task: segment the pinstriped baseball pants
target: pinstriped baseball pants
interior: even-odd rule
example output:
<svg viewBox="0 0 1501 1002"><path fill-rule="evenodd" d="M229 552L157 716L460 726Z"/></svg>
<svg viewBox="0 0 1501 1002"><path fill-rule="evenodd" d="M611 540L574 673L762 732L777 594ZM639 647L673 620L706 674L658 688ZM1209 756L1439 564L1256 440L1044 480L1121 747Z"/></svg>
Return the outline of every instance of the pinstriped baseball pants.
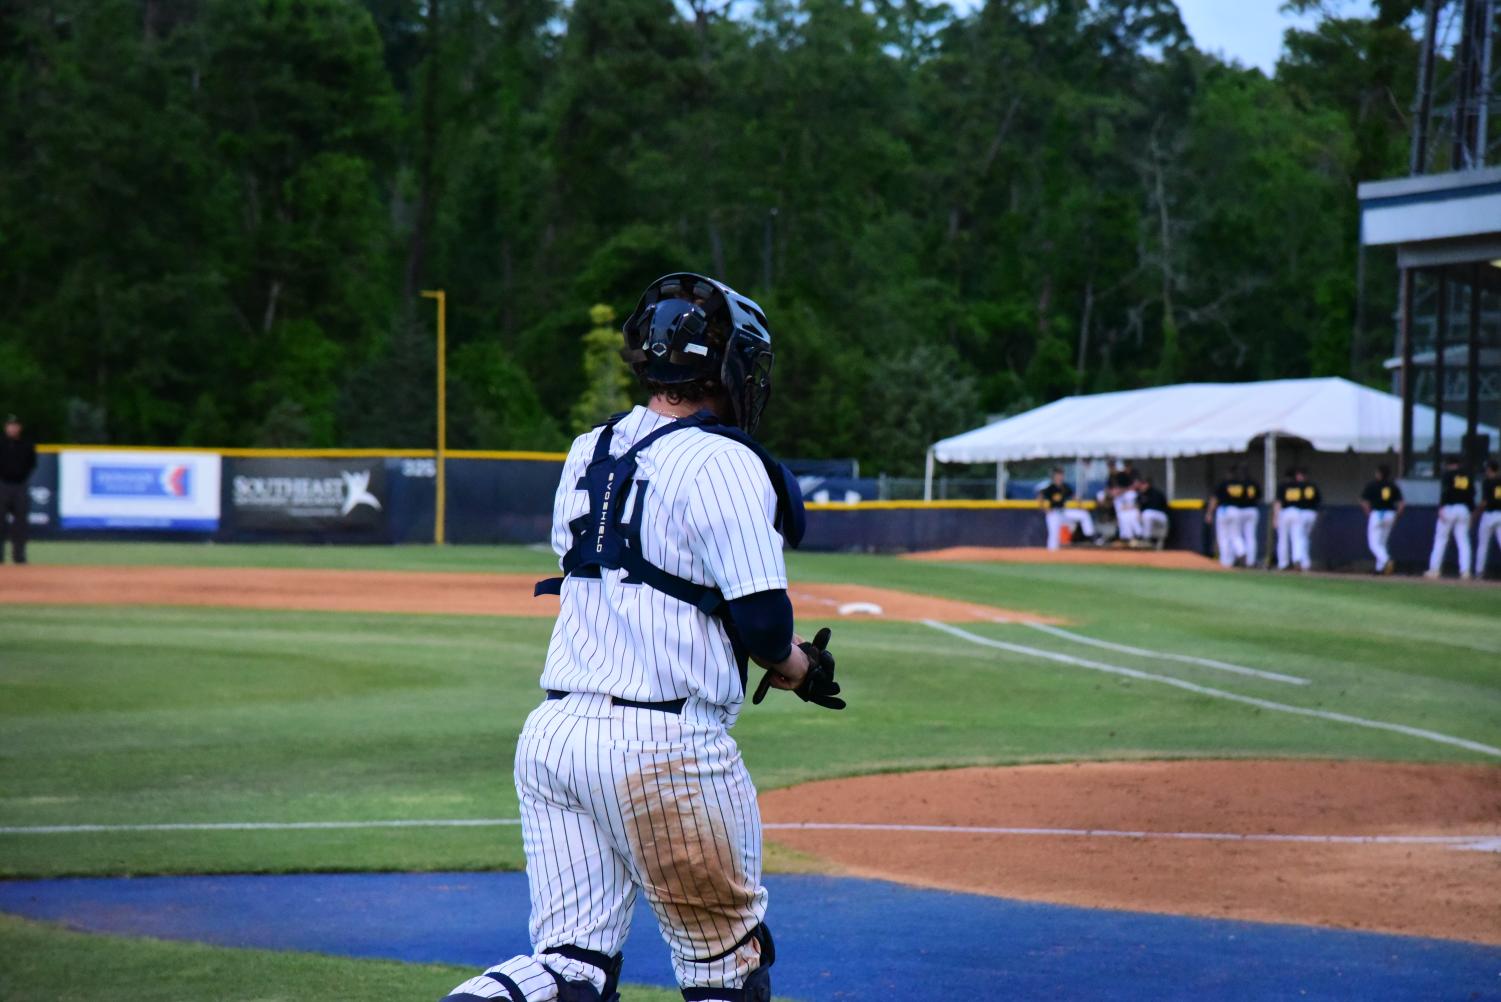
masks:
<svg viewBox="0 0 1501 1002"><path fill-rule="evenodd" d="M638 890L645 893L669 947L676 976L681 987L739 987L759 965L759 942L742 942L766 915L767 893L761 882L761 824L754 786L720 708L690 699L681 715L613 705L607 696L577 693L541 704L528 718L518 743L515 767L532 908L530 934L536 952L567 943L613 955L625 940Z"/></svg>

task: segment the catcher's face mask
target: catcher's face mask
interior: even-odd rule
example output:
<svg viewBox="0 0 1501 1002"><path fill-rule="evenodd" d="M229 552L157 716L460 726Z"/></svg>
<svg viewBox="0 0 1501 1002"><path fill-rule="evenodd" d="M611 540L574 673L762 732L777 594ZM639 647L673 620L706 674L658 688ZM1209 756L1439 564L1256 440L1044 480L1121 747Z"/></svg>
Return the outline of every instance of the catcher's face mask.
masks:
<svg viewBox="0 0 1501 1002"><path fill-rule="evenodd" d="M626 343L620 354L638 375L667 385L711 377L719 380L730 400L738 427L753 433L769 400L774 357L769 326L759 306L718 281L692 273L676 273L651 283L622 329Z"/></svg>

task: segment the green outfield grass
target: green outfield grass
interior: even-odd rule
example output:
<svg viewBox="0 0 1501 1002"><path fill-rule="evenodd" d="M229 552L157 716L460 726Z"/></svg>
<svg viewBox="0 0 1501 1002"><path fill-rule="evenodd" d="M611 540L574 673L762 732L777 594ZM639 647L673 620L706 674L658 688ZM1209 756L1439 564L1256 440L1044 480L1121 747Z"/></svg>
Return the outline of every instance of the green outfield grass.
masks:
<svg viewBox="0 0 1501 1002"><path fill-rule="evenodd" d="M0 998L22 1002L98 1002L166 1002L170 1000L212 1000L216 1002L284 1002L437 999L476 972L467 968L352 959L297 953L219 948L196 944L81 934L50 925L0 915ZM679 992L639 986L622 986L623 1002L681 1002Z"/></svg>
<svg viewBox="0 0 1501 1002"><path fill-rule="evenodd" d="M551 620L174 608L0 606L0 826L516 817L510 762L520 723L539 699L537 681ZM1017 625L966 626L976 635L1193 682L1252 697L1414 726L1489 744L1501 744L1501 589L1394 581L1306 579L1257 573L1220 574L1107 567L925 564L871 556L793 555L793 579L871 584L1061 616L1084 635L1308 678L1306 687L1230 675L1155 657L1097 650ZM910 768L1086 759L1216 756L1307 756L1495 762L1489 755L1393 733L1295 716L981 646L917 623L837 622L833 641L851 709L833 715L782 695L746 712L735 731L762 789L818 778ZM112 1000L434 999L472 971L94 936L0 916L0 999L97 998L103 970ZM328 870L515 868L523 864L518 830L510 827L0 834L0 876ZM552 556L536 548L371 548L36 543L37 564L170 564L547 573ZM768 868L804 869L817 864L772 848ZM625 991L626 1002L665 1002L678 994L645 988Z"/></svg>
<svg viewBox="0 0 1501 1002"><path fill-rule="evenodd" d="M201 609L0 607L0 826L515 817L511 753L521 722L539 698L536 682L550 620ZM797 555L791 571L799 579L862 582L1061 615L1087 635L1306 677L1313 684L1296 687L1143 656L1096 650L1019 626L969 626L976 634L1178 678L1240 694L1413 726L1485 743L1501 740L1501 594L1496 589L1076 566L934 565L876 557ZM785 696L746 711L736 731L761 788L875 771L990 763L1149 757L1307 756L1492 762L1487 755L1402 735L1284 714L982 647L914 623L836 623L835 644L851 708L842 714L821 712ZM520 867L522 860L516 829L395 829L391 830L164 832L0 835L0 873L10 875ZM359 566L372 568L546 570L548 555L523 548L372 549L42 544L37 561Z"/></svg>

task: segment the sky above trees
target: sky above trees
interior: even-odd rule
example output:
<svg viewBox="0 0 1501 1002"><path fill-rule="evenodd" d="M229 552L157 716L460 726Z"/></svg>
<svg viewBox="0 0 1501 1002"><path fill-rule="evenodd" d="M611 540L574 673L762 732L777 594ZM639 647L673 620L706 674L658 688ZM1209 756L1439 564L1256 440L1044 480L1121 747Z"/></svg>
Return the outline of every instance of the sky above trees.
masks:
<svg viewBox="0 0 1501 1002"><path fill-rule="evenodd" d="M1208 53L1221 55L1272 74L1283 51L1284 33L1290 28L1306 31L1314 27L1320 18L1314 13L1297 13L1284 10L1285 0L1177 0L1186 26L1198 47ZM1365 0L1337 0L1330 5L1353 16L1368 17L1372 14L1371 4Z"/></svg>

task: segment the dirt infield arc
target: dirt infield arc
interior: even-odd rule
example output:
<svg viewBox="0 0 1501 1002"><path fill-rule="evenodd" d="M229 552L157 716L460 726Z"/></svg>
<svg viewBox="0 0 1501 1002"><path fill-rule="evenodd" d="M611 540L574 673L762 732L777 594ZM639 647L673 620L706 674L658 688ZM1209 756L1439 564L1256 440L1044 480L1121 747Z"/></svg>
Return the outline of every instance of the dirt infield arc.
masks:
<svg viewBox="0 0 1501 1002"><path fill-rule="evenodd" d="M910 773L816 782L762 795L768 838L857 874L936 888L1063 904L1338 927L1501 944L1501 852L1420 842L1420 837L1472 835L1479 846L1492 846L1501 832L1501 768L1322 761L1202 761L1073 764ZM1124 836L1122 832L1186 836L1205 833L1325 836L1326 841L1217 840L1212 838ZM812 823L924 826L925 830L787 829L782 824ZM1001 834L954 830L980 827L1030 829L1033 834ZM1357 842L1352 836L1377 836L1391 841ZM1039 829L1067 830L1071 835L1044 835Z"/></svg>
<svg viewBox="0 0 1501 1002"><path fill-rule="evenodd" d="M554 617L559 604L555 597L532 597L537 576L516 574L360 571L305 569L80 566L31 566L0 576L0 603L36 604L228 607L289 610ZM853 619L965 622L1005 619L1016 622L1062 622L1031 613L954 601L878 587L838 584L796 584L789 591L798 618L825 621L832 615Z"/></svg>

